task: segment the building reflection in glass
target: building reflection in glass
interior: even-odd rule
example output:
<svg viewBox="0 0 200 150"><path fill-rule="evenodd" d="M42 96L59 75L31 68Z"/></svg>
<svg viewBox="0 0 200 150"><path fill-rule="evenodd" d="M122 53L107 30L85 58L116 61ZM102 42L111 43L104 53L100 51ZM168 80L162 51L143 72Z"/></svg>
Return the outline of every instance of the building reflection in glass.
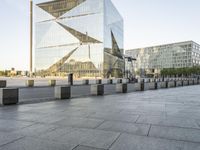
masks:
<svg viewBox="0 0 200 150"><path fill-rule="evenodd" d="M124 64L123 55L124 51L123 44L123 20L122 18L110 0L55 0L37 4L35 6L35 39L36 43L35 47L35 66L36 74L42 76L55 75L53 76L61 75L65 75L69 73L73 73L75 77L79 78L86 77L99 77L103 78L108 77L122 77L124 72Z"/></svg>

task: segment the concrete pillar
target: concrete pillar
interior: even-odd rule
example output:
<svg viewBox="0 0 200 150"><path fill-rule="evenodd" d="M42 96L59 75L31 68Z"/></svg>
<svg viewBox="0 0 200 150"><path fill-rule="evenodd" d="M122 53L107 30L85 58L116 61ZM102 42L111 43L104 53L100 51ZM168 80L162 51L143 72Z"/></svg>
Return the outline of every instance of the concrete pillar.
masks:
<svg viewBox="0 0 200 150"><path fill-rule="evenodd" d="M85 80L83 80L83 85L89 85L89 80L87 79Z"/></svg>
<svg viewBox="0 0 200 150"><path fill-rule="evenodd" d="M157 91L158 87L158 82L155 81L155 88Z"/></svg>
<svg viewBox="0 0 200 150"><path fill-rule="evenodd" d="M141 91L144 91L145 87L145 84L144 79L143 79L140 84L141 84Z"/></svg>
<svg viewBox="0 0 200 150"><path fill-rule="evenodd" d="M118 79L117 82L118 83L122 83L124 81L122 79Z"/></svg>
<svg viewBox="0 0 200 150"><path fill-rule="evenodd" d="M71 74L68 74L68 81L69 85L73 85L73 73L69 73Z"/></svg>
<svg viewBox="0 0 200 150"><path fill-rule="evenodd" d="M54 94L56 99L70 99L71 97L71 87L69 86L59 86L55 87L55 89Z"/></svg>
<svg viewBox="0 0 200 150"><path fill-rule="evenodd" d="M34 85L34 80L27 80L26 82L26 86L29 87L33 87Z"/></svg>
<svg viewBox="0 0 200 150"><path fill-rule="evenodd" d="M177 81L175 79L174 83L174 87L177 87Z"/></svg>
<svg viewBox="0 0 200 150"><path fill-rule="evenodd" d="M164 82L166 82L166 88L170 87L169 86L169 81L168 80Z"/></svg>
<svg viewBox="0 0 200 150"><path fill-rule="evenodd" d="M127 93L127 84L125 83L121 83L123 84L116 84L116 92L119 93Z"/></svg>
<svg viewBox="0 0 200 150"><path fill-rule="evenodd" d="M49 80L48 83L49 86L56 86L56 80Z"/></svg>
<svg viewBox="0 0 200 150"><path fill-rule="evenodd" d="M7 85L7 81L5 80L0 80L0 88L5 88Z"/></svg>
<svg viewBox="0 0 200 150"><path fill-rule="evenodd" d="M99 96L102 95L100 96L104 95L104 85L102 84L97 84L95 85L91 85L91 95Z"/></svg>
<svg viewBox="0 0 200 150"><path fill-rule="evenodd" d="M102 84L102 80L101 79L97 79L96 82L96 84Z"/></svg>
<svg viewBox="0 0 200 150"><path fill-rule="evenodd" d="M0 89L0 105L13 105L18 103L19 99L19 90L16 88L4 88Z"/></svg>
<svg viewBox="0 0 200 150"><path fill-rule="evenodd" d="M109 84L113 84L113 79L109 79Z"/></svg>

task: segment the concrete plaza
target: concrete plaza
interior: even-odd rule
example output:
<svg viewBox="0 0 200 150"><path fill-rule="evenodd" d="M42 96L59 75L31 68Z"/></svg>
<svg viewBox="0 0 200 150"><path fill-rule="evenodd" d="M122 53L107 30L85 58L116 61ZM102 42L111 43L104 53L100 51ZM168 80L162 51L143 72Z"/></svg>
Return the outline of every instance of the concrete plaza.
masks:
<svg viewBox="0 0 200 150"><path fill-rule="evenodd" d="M136 92L125 94L119 94L95 97L76 98L69 100L57 100L48 102L40 103L0 107L0 150L109 150L194 150L200 150L200 85L166 89L154 91Z"/></svg>

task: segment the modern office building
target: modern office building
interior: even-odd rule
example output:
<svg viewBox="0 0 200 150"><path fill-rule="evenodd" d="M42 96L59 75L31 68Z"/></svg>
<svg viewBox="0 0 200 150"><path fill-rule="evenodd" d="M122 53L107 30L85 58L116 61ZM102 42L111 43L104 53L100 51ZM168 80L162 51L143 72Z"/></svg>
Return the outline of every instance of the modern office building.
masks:
<svg viewBox="0 0 200 150"><path fill-rule="evenodd" d="M86 77L122 77L124 70L124 63L123 56L124 52L123 43L123 19L110 0L54 0L41 3L35 5L35 71L37 75L65 75L69 73L73 73L75 77L79 78Z"/></svg>
<svg viewBox="0 0 200 150"><path fill-rule="evenodd" d="M126 54L133 57L134 58L136 58L135 65L135 70L138 71L144 71L148 74L154 74L158 73L159 74L162 69L165 68L179 68L192 67L198 65L200 65L200 45L192 41L185 41L187 42L183 42L154 46L149 47L134 49L130 50L126 50Z"/></svg>

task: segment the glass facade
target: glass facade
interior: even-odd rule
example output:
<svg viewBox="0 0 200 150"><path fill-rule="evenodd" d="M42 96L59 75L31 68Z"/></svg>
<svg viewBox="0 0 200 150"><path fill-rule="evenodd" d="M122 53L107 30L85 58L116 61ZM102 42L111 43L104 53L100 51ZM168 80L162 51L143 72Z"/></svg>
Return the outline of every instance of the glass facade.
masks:
<svg viewBox="0 0 200 150"><path fill-rule="evenodd" d="M75 78L90 77L99 77L103 78L108 77L123 77L124 65L123 55L124 51L123 46L123 19L118 12L110 0L55 0L37 4L35 6L35 66L36 74L41 76L56 75L65 75L69 73L73 73Z"/></svg>
<svg viewBox="0 0 200 150"><path fill-rule="evenodd" d="M149 47L136 49L126 51L126 54L133 57L137 59L136 62L135 67L136 71L141 70L146 70L148 74L149 73L157 73L164 68L181 68L190 67L198 65L200 65L200 45L192 41L187 41L185 42L175 43L163 45Z"/></svg>

